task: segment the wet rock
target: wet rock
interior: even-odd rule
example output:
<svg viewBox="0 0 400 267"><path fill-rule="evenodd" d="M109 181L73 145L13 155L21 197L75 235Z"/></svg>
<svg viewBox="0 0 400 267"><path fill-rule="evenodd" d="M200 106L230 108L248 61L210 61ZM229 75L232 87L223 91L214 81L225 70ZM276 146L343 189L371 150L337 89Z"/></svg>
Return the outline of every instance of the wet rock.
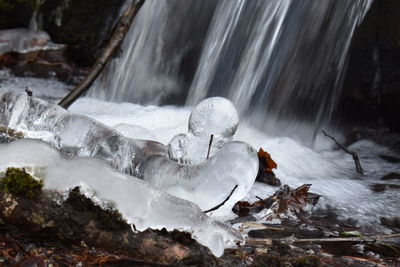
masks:
<svg viewBox="0 0 400 267"><path fill-rule="evenodd" d="M43 22L43 30L49 33L54 42L69 45L65 54L78 65L84 67L89 67L94 64L101 51L101 49L107 45L108 41L111 36L113 28L117 23L120 10L124 2L123 0L116 0L112 1L104 0L88 0L84 1L74 0L67 1L63 0L53 0L44 2L39 11L39 15L42 14Z"/></svg>
<svg viewBox="0 0 400 267"><path fill-rule="evenodd" d="M66 46L59 45L49 49L30 51L23 53L12 52L0 55L0 66L9 69L15 76L45 78L55 78L65 83L74 85L77 84L86 76L88 69L78 67L65 56Z"/></svg>
<svg viewBox="0 0 400 267"><path fill-rule="evenodd" d="M111 36L113 28L118 20L120 10L125 0L116 0L112 1L104 0L89 0L85 1L73 0L62 0L42 1L38 7L36 0L2 0L0 3L0 29L21 28L28 28L32 21L34 11L37 11L36 17L38 28L47 32L55 43L68 44L66 55L78 65L84 67L88 67L92 66Z"/></svg>
<svg viewBox="0 0 400 267"><path fill-rule="evenodd" d="M371 190L375 191L376 192L382 192L386 190L393 189L397 190L400 189L400 185L396 184L387 184L375 183L370 186Z"/></svg>
<svg viewBox="0 0 400 267"><path fill-rule="evenodd" d="M400 229L400 217L389 218L381 217L381 224L387 227L396 231L399 231Z"/></svg>
<svg viewBox="0 0 400 267"><path fill-rule="evenodd" d="M389 180L400 179L400 173L397 173L394 172L387 174L381 177L381 180Z"/></svg>
<svg viewBox="0 0 400 267"><path fill-rule="evenodd" d="M342 119L353 126L355 121L361 124L370 123L375 126L382 126L387 127L398 132L400 129L400 114L398 110L400 102L400 70L398 67L400 64L400 51L399 47L400 35L400 2L397 0L381 0L373 2L369 11L358 29L356 29L353 39L352 46L349 53L349 61L346 78L344 84L342 102L344 109L342 113Z"/></svg>
<svg viewBox="0 0 400 267"><path fill-rule="evenodd" d="M0 218L10 227L17 227L21 234L34 240L56 240L66 245L74 245L79 246L83 244L113 251L122 251L127 255L136 259L145 259L151 262L156 262L164 264L171 264L185 260L199 260L200 264L213 265L215 258L208 249L200 245L191 238L190 234L176 231L170 232L163 230L147 230L143 232L134 233L131 228L122 218L118 211L111 209L103 209L81 194L79 188L74 188L69 193L67 200L63 201L59 194L45 191L33 201L23 196L16 196L0 191ZM12 212L5 212L12 206ZM18 205L13 205L14 201Z"/></svg>
<svg viewBox="0 0 400 267"><path fill-rule="evenodd" d="M389 155L380 155L381 158L391 163L400 163L400 158L391 156Z"/></svg>
<svg viewBox="0 0 400 267"><path fill-rule="evenodd" d="M259 172L256 178L256 181L268 184L274 186L280 186L281 184L280 178L279 180L272 171L270 172L259 171Z"/></svg>
<svg viewBox="0 0 400 267"><path fill-rule="evenodd" d="M304 266L308 266L313 267L318 266L323 266L320 258L316 257L318 256L304 254L300 255L296 254L297 250L292 249L289 245L273 239L271 248L265 253L260 253L254 257L254 262L249 266L299 266L297 267Z"/></svg>

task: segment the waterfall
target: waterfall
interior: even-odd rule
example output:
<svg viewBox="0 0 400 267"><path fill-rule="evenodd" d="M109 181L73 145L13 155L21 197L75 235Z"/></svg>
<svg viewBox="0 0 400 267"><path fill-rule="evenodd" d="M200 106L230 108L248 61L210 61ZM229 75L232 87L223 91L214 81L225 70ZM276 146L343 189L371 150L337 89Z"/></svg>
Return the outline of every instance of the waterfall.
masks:
<svg viewBox="0 0 400 267"><path fill-rule="evenodd" d="M108 66L108 70L96 83L90 93L96 97L117 102L128 101L146 104L184 104L193 105L209 96L223 96L232 100L238 108L242 115L254 120L272 134L294 135L311 143L320 129L328 125L341 93L342 82L352 35L368 10L372 0L234 0L206 0L202 1L190 0L173 0L167 1L147 0L139 13L122 47L122 55Z"/></svg>

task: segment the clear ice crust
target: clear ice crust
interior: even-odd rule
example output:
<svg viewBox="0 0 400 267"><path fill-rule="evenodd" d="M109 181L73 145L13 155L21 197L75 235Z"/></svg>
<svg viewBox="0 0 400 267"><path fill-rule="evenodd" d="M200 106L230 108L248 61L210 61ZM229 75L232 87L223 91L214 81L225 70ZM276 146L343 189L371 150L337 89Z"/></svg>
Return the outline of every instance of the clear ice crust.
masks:
<svg viewBox="0 0 400 267"><path fill-rule="evenodd" d="M38 140L23 139L7 144L0 144L0 172L5 171L7 167L29 167L33 170L40 165L40 172L43 178L45 188L53 190L65 191L75 186L81 186L90 197L97 199L114 202L115 206L129 223L133 223L138 230L144 230L148 228L159 229L164 227L168 230L176 229L190 232L198 242L208 247L214 255L221 256L225 248L234 245L236 241L243 241L241 234L228 226L209 217L195 204L183 199L172 196L158 189L146 182L121 173L114 170L99 159L80 157L73 157L69 159L62 158L57 150L48 144Z"/></svg>
<svg viewBox="0 0 400 267"><path fill-rule="evenodd" d="M106 161L118 170L132 175L141 176L137 171L137 165L151 155L158 154L164 155L168 152L166 146L154 141L139 140L126 137L117 131L110 128L86 116L75 114L66 110L55 104L50 103L43 100L23 95L8 92L6 93L0 93L0 125L11 128L15 130L23 132L25 137L39 139L45 141L68 154L100 158Z"/></svg>
<svg viewBox="0 0 400 267"><path fill-rule="evenodd" d="M227 216L231 214L231 210L235 203L245 197L254 183L258 170L258 159L257 152L250 146L243 142L236 141L228 143L219 150L214 156L200 164L192 165L182 164L171 160L164 156L152 156L138 168L143 175L144 180L158 188L167 192L172 195L188 200L197 204L203 211L208 210L223 202L236 185L238 186L227 202L224 205L214 212L214 215L221 216Z"/></svg>

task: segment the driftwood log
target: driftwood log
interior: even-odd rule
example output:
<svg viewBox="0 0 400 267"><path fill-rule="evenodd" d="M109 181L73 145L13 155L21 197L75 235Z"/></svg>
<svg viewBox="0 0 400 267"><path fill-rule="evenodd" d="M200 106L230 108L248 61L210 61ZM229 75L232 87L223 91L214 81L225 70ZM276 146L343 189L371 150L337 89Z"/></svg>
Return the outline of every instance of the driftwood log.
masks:
<svg viewBox="0 0 400 267"><path fill-rule="evenodd" d="M67 109L71 104L87 91L101 72L116 50L121 44L132 23L133 20L140 8L143 4L145 0L139 0L137 1L130 1L121 18L108 45L103 52L85 79L74 89L65 97L59 102L59 105Z"/></svg>

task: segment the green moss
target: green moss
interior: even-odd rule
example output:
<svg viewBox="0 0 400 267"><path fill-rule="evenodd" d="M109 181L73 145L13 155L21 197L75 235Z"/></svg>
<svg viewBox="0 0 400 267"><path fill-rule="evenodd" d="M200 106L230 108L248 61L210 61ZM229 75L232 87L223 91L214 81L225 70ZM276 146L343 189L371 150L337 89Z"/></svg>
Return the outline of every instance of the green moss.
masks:
<svg viewBox="0 0 400 267"><path fill-rule="evenodd" d="M38 193L40 193L43 187L43 182L34 178L23 169L15 168L7 168L6 172L3 178L0 179L0 189L7 192L13 193L18 195L22 195L30 198L34 198Z"/></svg>

